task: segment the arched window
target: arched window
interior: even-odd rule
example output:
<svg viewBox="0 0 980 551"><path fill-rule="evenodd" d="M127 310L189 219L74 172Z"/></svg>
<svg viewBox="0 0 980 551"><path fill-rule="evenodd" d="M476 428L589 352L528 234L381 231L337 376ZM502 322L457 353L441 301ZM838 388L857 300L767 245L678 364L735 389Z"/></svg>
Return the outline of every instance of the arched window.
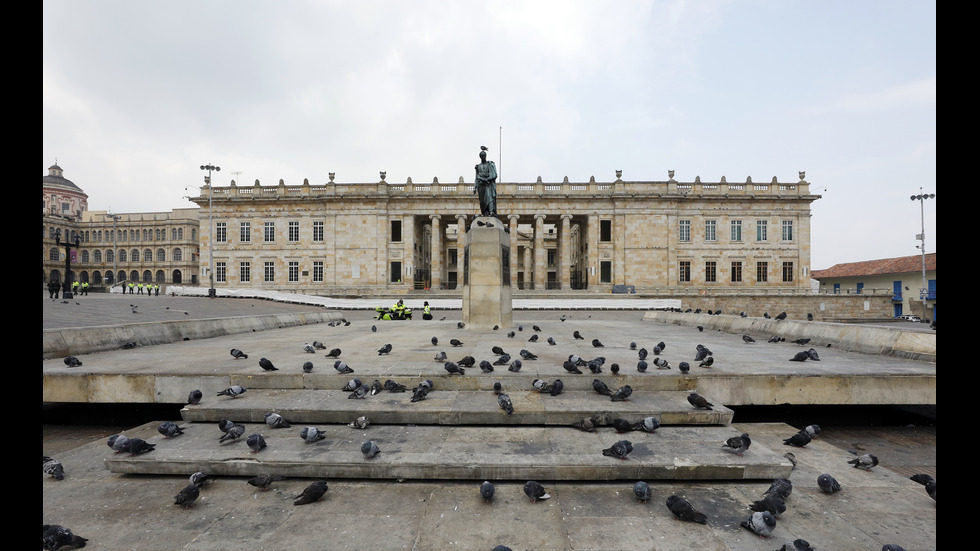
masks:
<svg viewBox="0 0 980 551"><path fill-rule="evenodd" d="M108 249L105 254L106 262L110 263L114 262L115 256L115 251L112 249Z"/></svg>
<svg viewBox="0 0 980 551"><path fill-rule="evenodd" d="M165 283L165 272L162 270L160 270L156 272L155 277L155 282L158 283Z"/></svg>
<svg viewBox="0 0 980 551"><path fill-rule="evenodd" d="M95 285L102 285L102 275L100 271L94 271L92 277L92 283Z"/></svg>
<svg viewBox="0 0 980 551"><path fill-rule="evenodd" d="M182 261L182 252L180 248L175 248L172 255L174 262L178 262Z"/></svg>
<svg viewBox="0 0 980 551"><path fill-rule="evenodd" d="M148 248L144 250L143 257L143 261L147 263L152 263L153 259L153 255L151 249Z"/></svg>
<svg viewBox="0 0 980 551"><path fill-rule="evenodd" d="M59 250L57 247L52 247L49 252L49 259L50 261L54 261L56 262L60 260L59 255L60 255Z"/></svg>
<svg viewBox="0 0 980 551"><path fill-rule="evenodd" d="M139 276L139 272L136 270L132 270L130 273L129 280L134 282L138 282L140 281Z"/></svg>
<svg viewBox="0 0 980 551"><path fill-rule="evenodd" d="M102 251L98 249L97 249L93 251L93 262L97 264L102 262Z"/></svg>
<svg viewBox="0 0 980 551"><path fill-rule="evenodd" d="M139 262L140 260L140 254L138 249L132 249L130 255L131 261L134 262Z"/></svg>
<svg viewBox="0 0 980 551"><path fill-rule="evenodd" d="M174 270L172 275L172 279L173 283L178 284L182 283L182 274L180 270Z"/></svg>
<svg viewBox="0 0 980 551"><path fill-rule="evenodd" d="M119 254L119 262L126 262L127 260L127 251L124 249L120 249Z"/></svg>
<svg viewBox="0 0 980 551"><path fill-rule="evenodd" d="M142 280L145 284L146 283L152 282L152 273L148 270L143 271Z"/></svg>
<svg viewBox="0 0 980 551"><path fill-rule="evenodd" d="M177 235L176 239L178 240L182 240L183 238L183 228L178 228L177 231Z"/></svg>
<svg viewBox="0 0 980 551"><path fill-rule="evenodd" d="M160 262L165 262L166 260L166 254L164 249L160 247L157 251L157 261Z"/></svg>
<svg viewBox="0 0 980 551"><path fill-rule="evenodd" d="M87 250L83 250L81 254L81 262L85 263L89 263L89 251Z"/></svg>

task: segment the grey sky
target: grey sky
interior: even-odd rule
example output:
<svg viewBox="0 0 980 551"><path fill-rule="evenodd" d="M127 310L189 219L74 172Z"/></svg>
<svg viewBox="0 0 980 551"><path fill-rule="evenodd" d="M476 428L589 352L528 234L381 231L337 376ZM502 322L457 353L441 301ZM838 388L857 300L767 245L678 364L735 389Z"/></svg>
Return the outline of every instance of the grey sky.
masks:
<svg viewBox="0 0 980 551"><path fill-rule="evenodd" d="M812 208L812 267L821 270L837 263L915 254L921 213L911 194L936 192L936 4L919 0L791 2L772 0L618 1L265 1L152 2L44 0L43 6L43 175L56 159L67 177L88 193L90 210L148 212L195 206L183 197L198 194L204 163L222 167L214 183L252 183L321 184L335 171L337 182L375 182L385 170L389 182L471 179L480 144L488 146L504 181L613 180L618 169L626 180L665 180L670 169L678 181L768 181L795 182L804 170L812 191L824 196ZM935 199L926 202L926 251L936 251Z"/></svg>

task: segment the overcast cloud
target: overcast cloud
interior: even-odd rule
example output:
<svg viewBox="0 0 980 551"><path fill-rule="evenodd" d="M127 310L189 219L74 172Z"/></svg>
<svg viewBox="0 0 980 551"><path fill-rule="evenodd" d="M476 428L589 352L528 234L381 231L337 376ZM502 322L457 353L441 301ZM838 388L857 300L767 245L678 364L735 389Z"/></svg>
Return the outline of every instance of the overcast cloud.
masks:
<svg viewBox="0 0 980 551"><path fill-rule="evenodd" d="M334 172L338 182L376 182L384 170L389 182L471 179L480 145L488 146L505 182L613 180L618 169L626 180L665 180L670 169L678 181L768 181L795 182L801 170L821 198L812 205L812 268L825 269L837 263L917 254L915 235L921 232L920 205L910 195L936 192L936 3L918 0L880 0L803 2L778 0L600 1L284 1L230 0L154 2L45 0L43 4L43 176L55 161L89 196L89 209L119 212L152 212L196 206L184 197L198 195L203 163L221 166L215 183L322 183ZM925 203L926 252L936 252L935 198Z"/></svg>

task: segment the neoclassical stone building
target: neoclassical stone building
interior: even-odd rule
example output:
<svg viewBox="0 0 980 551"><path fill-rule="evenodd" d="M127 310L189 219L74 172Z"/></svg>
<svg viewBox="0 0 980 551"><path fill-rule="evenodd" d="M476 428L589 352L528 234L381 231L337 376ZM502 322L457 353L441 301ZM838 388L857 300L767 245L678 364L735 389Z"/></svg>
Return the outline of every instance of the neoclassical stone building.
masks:
<svg viewBox="0 0 980 551"><path fill-rule="evenodd" d="M810 204L821 196L811 194L803 172L795 182L728 182L676 181L671 170L666 181L627 181L618 170L613 181L563 182L497 183L498 216L508 226L511 283L515 290L575 290L678 294L722 292L752 294L761 290L807 291L810 287ZM397 294L421 289L452 290L463 283L463 235L480 207L471 182L444 183L387 182L385 172L375 183L337 183L333 173L324 184L277 185L205 186L193 200L200 208L200 272L206 285L213 264L215 287L268 289L316 295Z"/></svg>

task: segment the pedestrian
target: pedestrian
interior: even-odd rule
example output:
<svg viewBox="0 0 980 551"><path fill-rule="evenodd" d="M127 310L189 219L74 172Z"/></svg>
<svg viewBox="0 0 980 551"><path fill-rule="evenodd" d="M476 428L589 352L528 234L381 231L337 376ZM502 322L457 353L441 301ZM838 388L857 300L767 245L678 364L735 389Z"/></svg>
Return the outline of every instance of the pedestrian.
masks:
<svg viewBox="0 0 980 551"><path fill-rule="evenodd" d="M154 287L155 296L159 296L160 286L157 284L155 284Z"/></svg>
<svg viewBox="0 0 980 551"><path fill-rule="evenodd" d="M139 282L137 285L137 295L142 295L144 286L143 286L142 282Z"/></svg>
<svg viewBox="0 0 980 551"><path fill-rule="evenodd" d="M87 281L82 283L81 287L83 296L88 296L89 284Z"/></svg>
<svg viewBox="0 0 980 551"><path fill-rule="evenodd" d="M423 319L426 320L430 320L432 319L432 315L431 315L429 303L426 301L424 302Z"/></svg>
<svg viewBox="0 0 980 551"><path fill-rule="evenodd" d="M49 299L56 299L58 291L59 284L53 280L48 283Z"/></svg>
<svg viewBox="0 0 980 551"><path fill-rule="evenodd" d="M134 284L131 282L128 283L129 294L131 294L131 296L134 292Z"/></svg>

